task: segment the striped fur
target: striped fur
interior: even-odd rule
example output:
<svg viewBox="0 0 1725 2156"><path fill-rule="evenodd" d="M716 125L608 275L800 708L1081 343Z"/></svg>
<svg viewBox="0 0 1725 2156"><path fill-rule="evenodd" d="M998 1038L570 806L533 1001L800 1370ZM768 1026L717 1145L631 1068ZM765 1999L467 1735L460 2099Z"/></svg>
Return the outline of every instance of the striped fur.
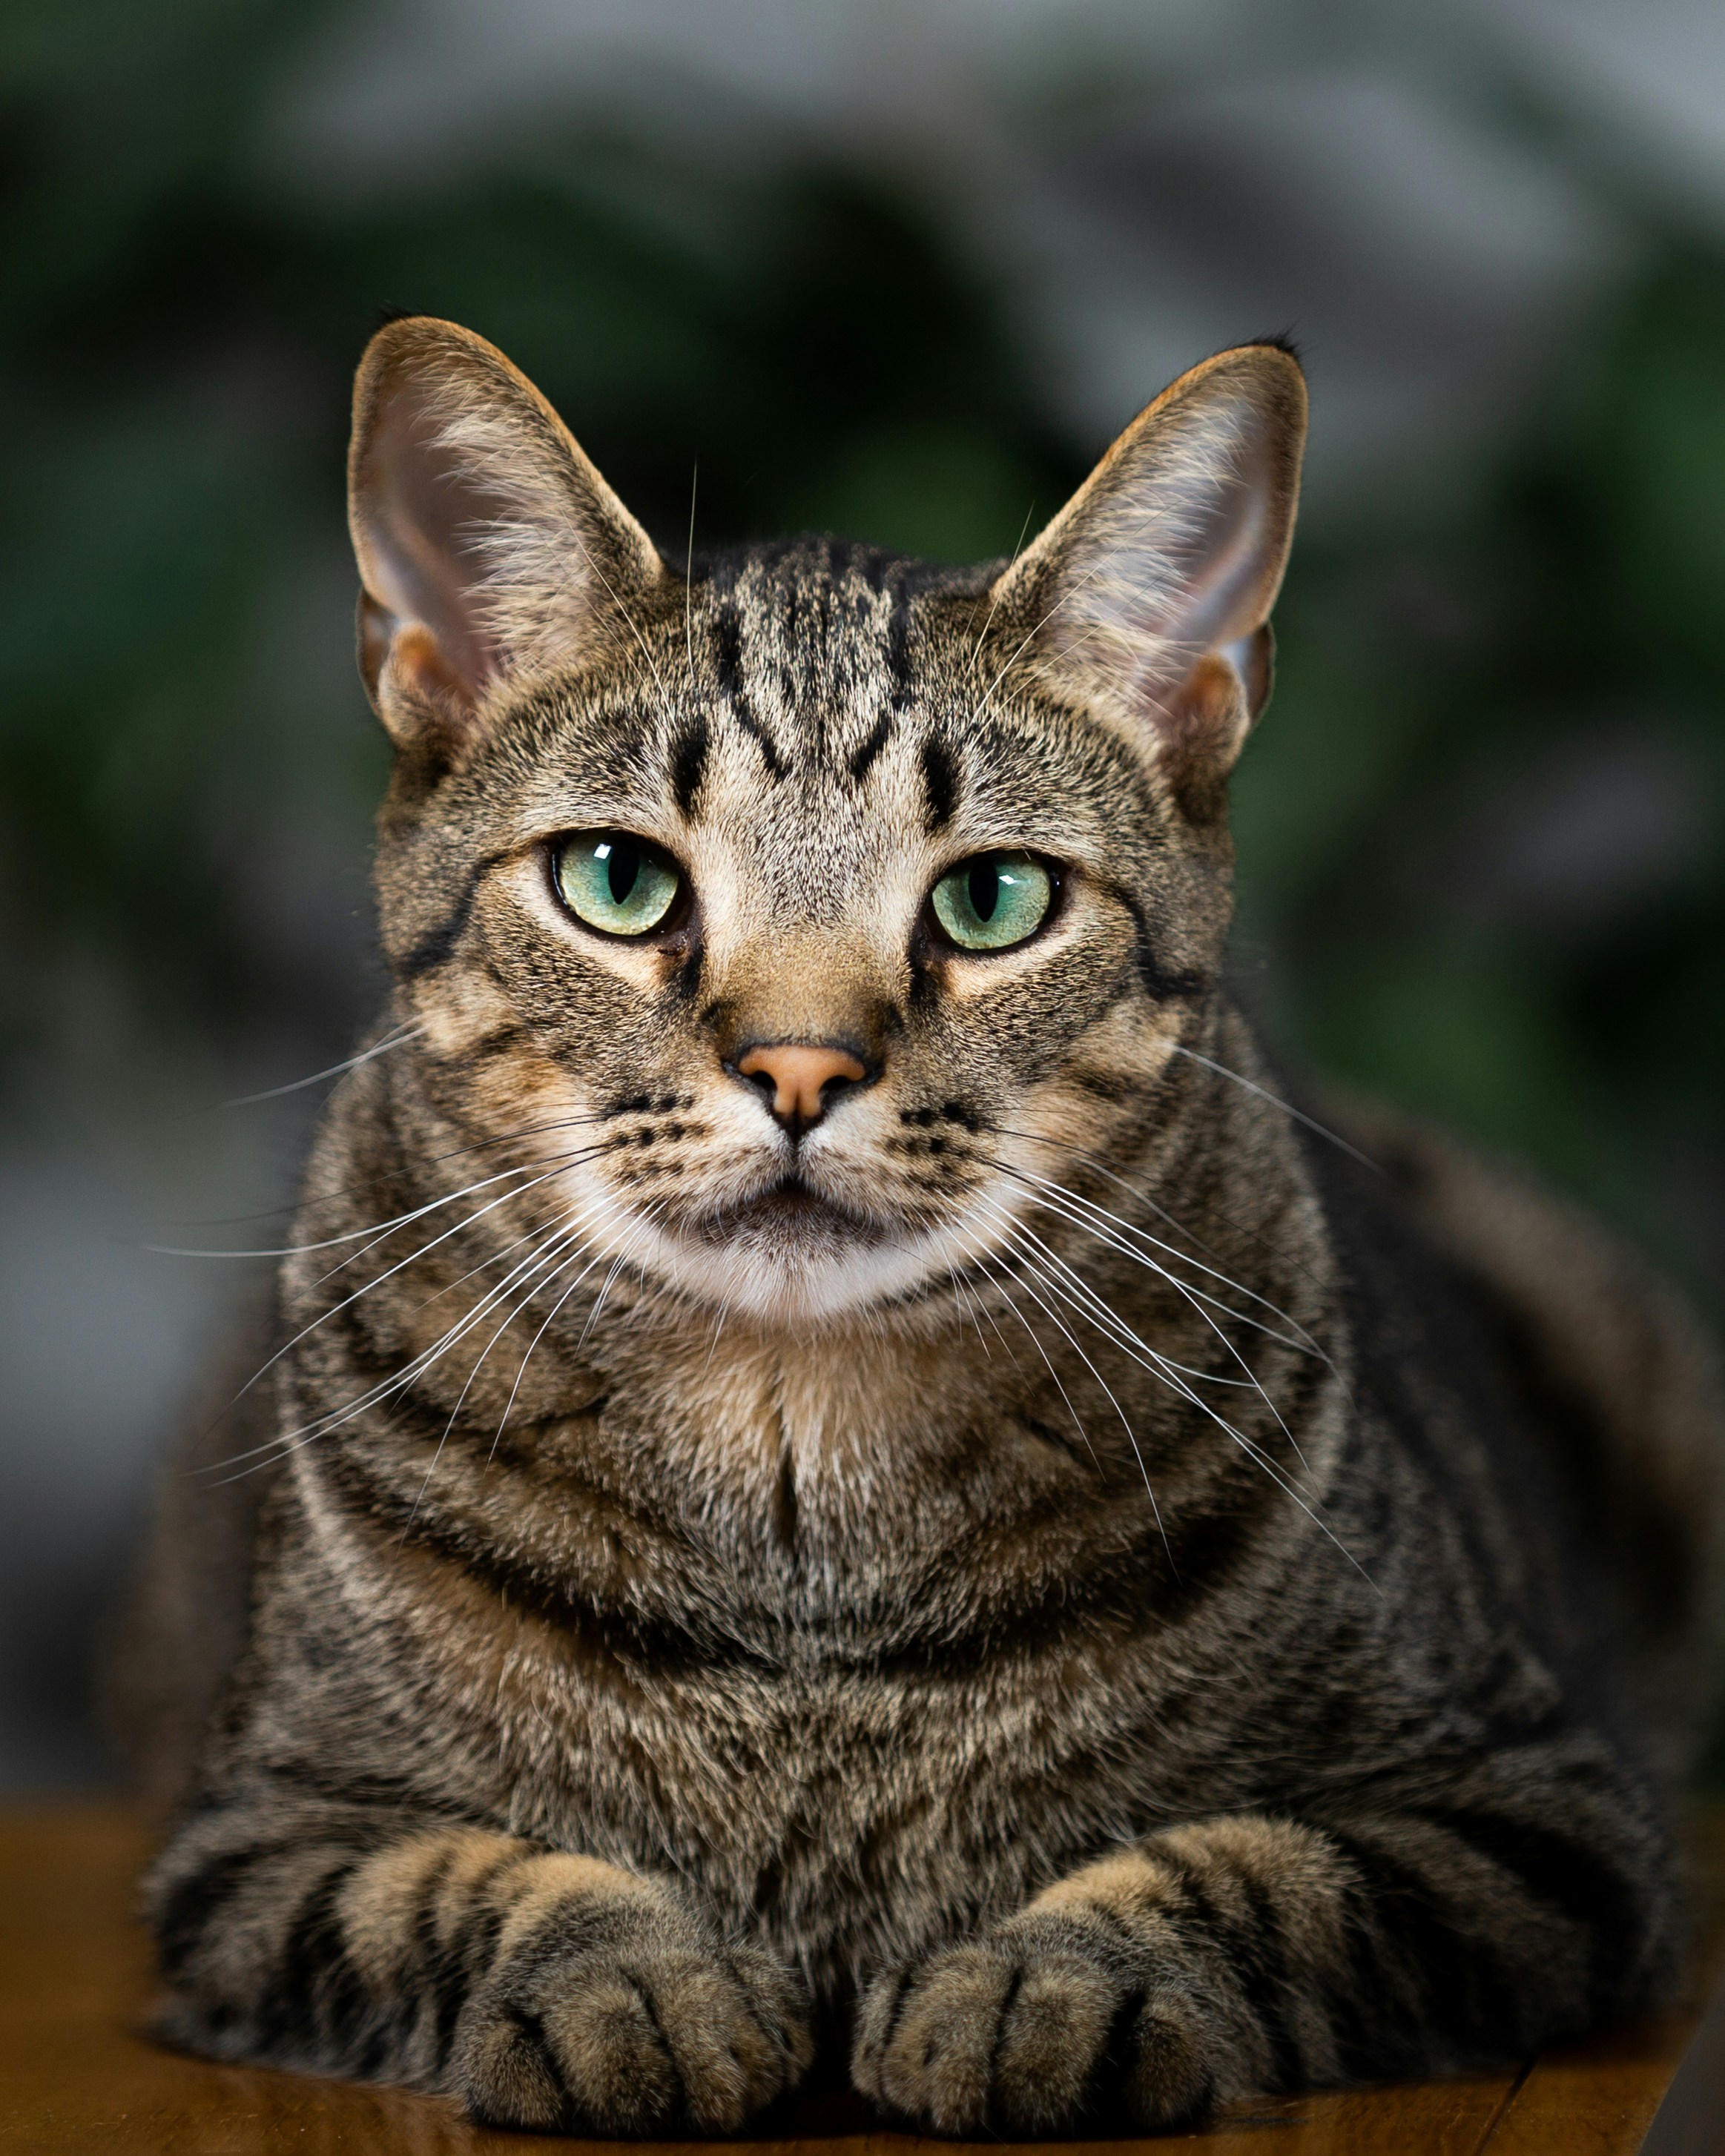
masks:
<svg viewBox="0 0 1725 2156"><path fill-rule="evenodd" d="M196 1635L242 1641L150 1890L171 2040L196 2051L449 2090L483 2120L616 2134L734 2129L824 2061L893 2114L952 2134L1189 2120L1240 2091L1459 2068L1580 2032L1664 1996L1681 1939L1666 1797L1647 1763L1692 1704L1662 1681L1655 1732L1624 1687L1585 1485L1602 1455L1671 1532L1671 1611L1636 1602L1667 1671L1692 1652L1712 1555L1718 1411L1709 1357L1667 1292L1559 1229L1518 1263L1545 1202L1438 1149L1391 1178L1370 1173L1293 1122L1218 977L1228 916L1225 773L1269 688L1268 614L1288 542L1302 407L1293 362L1267 347L1212 362L1151 408L1044 539L1007 571L944 572L819 539L667 569L508 363L462 331L413 322L384 331L362 376L355 465L367 677L400 753L378 831L381 934L395 983L379 1043L331 1102L283 1276L271 1423L245 1467L262 1490L244 1622L156 1586L152 1701ZM603 943L560 915L543 864L557 833L601 824L646 834L685 865L697 901L643 944ZM988 846L1027 846L1058 865L1058 903L1038 936L987 961L941 948L921 909L943 867ZM796 1141L734 1070L748 1042L833 1040L868 1075ZM157 1575L198 1547L182 1481ZM1594 1322L1606 1281L1633 1370ZM790 1163L801 1209L773 1211Z"/></svg>

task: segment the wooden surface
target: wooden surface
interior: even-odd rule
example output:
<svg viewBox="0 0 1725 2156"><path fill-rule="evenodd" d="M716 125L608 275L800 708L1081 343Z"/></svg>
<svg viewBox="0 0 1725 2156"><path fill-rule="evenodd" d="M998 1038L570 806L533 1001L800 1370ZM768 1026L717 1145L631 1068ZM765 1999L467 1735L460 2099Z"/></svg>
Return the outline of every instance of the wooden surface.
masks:
<svg viewBox="0 0 1725 2156"><path fill-rule="evenodd" d="M0 2148L53 2156L315 2156L362 2149L378 2156L546 2156L545 2138L476 2130L446 2102L402 2092L319 2082L265 2070L212 2066L157 2051L136 2033L148 1992L144 1943L129 1913L145 1844L137 1825L116 1807L70 1806L0 1814ZM1175 2156L1627 2156L1641 2147L1695 2030L1692 2014L1538 2058L1521 2072L1450 2082L1244 2102L1205 2132L1092 2146ZM1714 2013L1648 2143L1649 2156L1707 2156L1725 2148L1725 2009ZM852 2131L842 2112L811 2118L799 2139L733 2145L784 2156L932 2156L949 2145L893 2133ZM1725 1854L1725 1825L1708 1832L1707 1857ZM1722 1870L1716 1860L1707 1866L1712 1907Z"/></svg>

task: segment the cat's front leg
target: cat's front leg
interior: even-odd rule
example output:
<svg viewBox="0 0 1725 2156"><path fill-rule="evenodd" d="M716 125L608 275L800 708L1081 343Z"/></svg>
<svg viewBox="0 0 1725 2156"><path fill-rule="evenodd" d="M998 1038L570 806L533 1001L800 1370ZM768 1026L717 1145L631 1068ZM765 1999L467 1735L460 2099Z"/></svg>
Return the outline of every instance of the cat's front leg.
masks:
<svg viewBox="0 0 1725 2156"><path fill-rule="evenodd" d="M167 2039L207 2055L420 2084L458 2095L475 2118L491 2124L617 2135L734 2130L802 2076L811 2054L806 2003L799 1981L761 1949L734 1944L665 1886L605 1862L476 1829L432 1825L393 1833L354 1816L288 1826L280 1816L234 1810L199 1815L167 1851L152 1881L152 1913L169 1997L159 2025Z"/></svg>
<svg viewBox="0 0 1725 2156"><path fill-rule="evenodd" d="M865 1994L854 2040L852 2076L857 2088L893 2113L940 2133L1043 2134L1089 2123L1159 2126L1196 2120L1233 2093L1277 2082L1275 2045L1243 1970L1231 1969L1211 1928L1200 1923L1166 1859L1146 1848L1106 1859L1057 1884L1009 1920L971 1939L876 1979Z"/></svg>
<svg viewBox="0 0 1725 2156"><path fill-rule="evenodd" d="M1090 2123L1157 2128L1198 2120L1218 2104L1244 2092L1452 2070L1491 2058L1511 2059L1655 1996L1664 1953L1662 1882L1633 1819L1536 1787L1416 1813L1367 1811L1321 1825L1258 1815L1238 1815L1161 1833L1071 1875L983 1935L873 1981L862 2002L852 2056L855 2085L893 2112L944 2133L1048 2134Z"/></svg>

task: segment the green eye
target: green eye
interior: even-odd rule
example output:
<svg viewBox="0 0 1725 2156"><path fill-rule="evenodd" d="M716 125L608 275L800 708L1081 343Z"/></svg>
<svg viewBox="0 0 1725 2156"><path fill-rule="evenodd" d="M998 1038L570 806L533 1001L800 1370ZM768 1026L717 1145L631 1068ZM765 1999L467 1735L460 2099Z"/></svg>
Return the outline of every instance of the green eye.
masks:
<svg viewBox="0 0 1725 2156"><path fill-rule="evenodd" d="M667 854L646 840L620 831L579 832L561 843L554 859L554 877L559 895L579 920L604 933L626 937L641 937L664 922L682 885L680 870Z"/></svg>
<svg viewBox="0 0 1725 2156"><path fill-rule="evenodd" d="M1027 939L1046 918L1053 901L1053 887L1049 871L1027 853L997 851L980 855L958 865L935 886L931 902L936 919L947 937L961 949L997 952Z"/></svg>

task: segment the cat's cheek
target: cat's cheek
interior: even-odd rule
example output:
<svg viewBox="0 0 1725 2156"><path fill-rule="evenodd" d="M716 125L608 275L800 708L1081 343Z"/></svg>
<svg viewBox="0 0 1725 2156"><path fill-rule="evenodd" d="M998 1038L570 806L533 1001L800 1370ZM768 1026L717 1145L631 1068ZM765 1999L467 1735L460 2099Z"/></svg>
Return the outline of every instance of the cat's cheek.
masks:
<svg viewBox="0 0 1725 2156"><path fill-rule="evenodd" d="M427 1050L434 1056L448 1062L459 1060L517 1022L517 1004L498 980L474 967L446 968L432 981L416 984L406 999L413 1022L421 1029Z"/></svg>

